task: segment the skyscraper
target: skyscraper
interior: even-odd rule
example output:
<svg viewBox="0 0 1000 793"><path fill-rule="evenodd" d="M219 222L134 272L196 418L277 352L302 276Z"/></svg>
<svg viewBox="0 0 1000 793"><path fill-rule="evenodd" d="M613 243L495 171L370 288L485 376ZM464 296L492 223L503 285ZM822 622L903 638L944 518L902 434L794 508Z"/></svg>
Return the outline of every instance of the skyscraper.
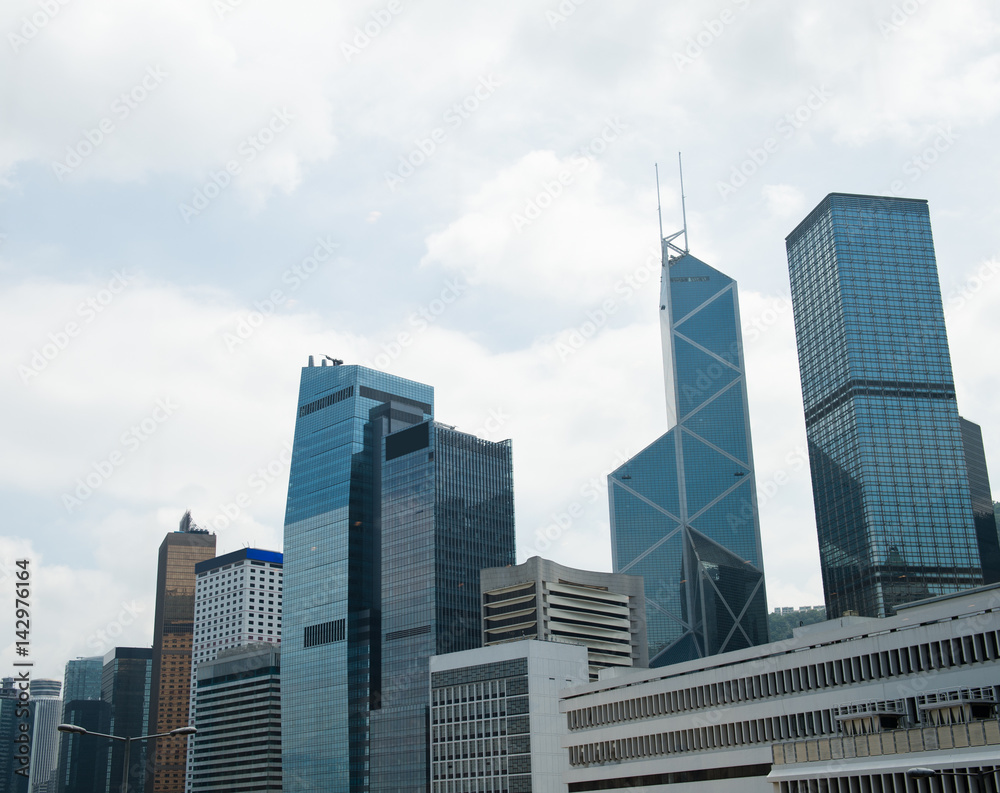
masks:
<svg viewBox="0 0 1000 793"><path fill-rule="evenodd" d="M102 699L109 704L110 712L107 733L124 737L135 737L149 735L149 709L152 662L152 648L117 647L105 654L102 676ZM100 789L114 793L121 790L124 758L124 743L119 741L106 741L107 767L106 785ZM131 793L144 793L147 740L131 744L128 789Z"/></svg>
<svg viewBox="0 0 1000 793"><path fill-rule="evenodd" d="M662 240L660 318L669 431L608 475L614 572L644 576L650 665L655 667L768 642L766 600L736 282L672 243L683 231Z"/></svg>
<svg viewBox="0 0 1000 793"><path fill-rule="evenodd" d="M189 512L183 516L178 531L168 534L161 544L158 559L149 716L149 729L157 735L188 724L191 664L195 601L195 564L215 556L216 537L193 523ZM145 789L149 793L181 793L185 790L186 742L183 738L160 738L148 749L154 760L147 765Z"/></svg>
<svg viewBox="0 0 1000 793"><path fill-rule="evenodd" d="M371 790L386 793L429 790L429 660L432 655L476 648L481 644L480 595L480 569L515 563L511 441L490 442L430 420L387 434L392 408L388 403L372 411L373 437L379 449L377 525L380 537L381 619L381 687L377 705L371 712Z"/></svg>
<svg viewBox="0 0 1000 793"><path fill-rule="evenodd" d="M101 701L101 682L103 667L103 658L99 656L67 661L62 692L63 698L62 723L74 724L95 732L105 732L109 704ZM95 747L91 742L95 739L73 734L61 734L59 738L58 793L88 793L104 785L106 774L106 757L104 752L94 751Z"/></svg>
<svg viewBox="0 0 1000 793"><path fill-rule="evenodd" d="M377 462L379 453L371 411L386 405L387 434L432 418L433 388L359 366L329 365L325 357L321 365L302 368L284 531L285 590L282 656L283 788L290 793L321 790L366 791L369 783L369 720L372 701L380 696L380 542L376 527Z"/></svg>
<svg viewBox="0 0 1000 793"><path fill-rule="evenodd" d="M31 706L33 711L33 719L29 781L28 788L30 793L56 793L57 788L58 746L58 736L57 727L60 722L62 707L60 696L62 685L60 681L36 678L30 681Z"/></svg>
<svg viewBox="0 0 1000 793"><path fill-rule="evenodd" d="M981 428L979 425L959 416L964 454L968 476L976 536L983 576L985 584L1000 582L1000 534L995 517Z"/></svg>
<svg viewBox="0 0 1000 793"><path fill-rule="evenodd" d="M18 760L18 749L22 742L18 742L19 735L30 734L30 709L26 702L19 701L19 689L13 677L4 677L0 683L0 789L9 793L26 793L28 786L28 757L24 758L23 762Z"/></svg>
<svg viewBox="0 0 1000 793"><path fill-rule="evenodd" d="M827 615L832 619L847 613L880 617L892 615L895 605L929 596L950 593L984 583L927 204L924 200L831 193L786 238L807 437Z"/></svg>
<svg viewBox="0 0 1000 793"><path fill-rule="evenodd" d="M283 572L281 552L249 548L241 549L195 564L196 579L193 644L191 670L189 720L200 732L187 740L187 791L195 790L196 756L203 757L207 753L197 751L199 742L218 743L218 738L206 736L201 729L195 705L198 676L198 665L212 661L223 651L251 644L276 644L280 642L282 626ZM267 706L263 703L262 715L266 718ZM247 718L253 718L253 713L248 711Z"/></svg>

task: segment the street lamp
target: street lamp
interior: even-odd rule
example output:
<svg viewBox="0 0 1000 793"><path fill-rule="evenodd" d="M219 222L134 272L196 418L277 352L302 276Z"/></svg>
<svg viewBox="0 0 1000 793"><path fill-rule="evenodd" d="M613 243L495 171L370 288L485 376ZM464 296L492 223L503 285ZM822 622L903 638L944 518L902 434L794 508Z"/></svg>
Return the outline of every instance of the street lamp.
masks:
<svg viewBox="0 0 1000 793"><path fill-rule="evenodd" d="M125 742L124 761L124 768L121 793L128 793L128 786L130 755L130 749L132 741L141 741L163 737L189 736L197 733L197 729L193 726L187 726L176 728L168 732L159 734L135 737L125 737L94 732L74 724L60 724L56 729L60 732L82 735L91 735Z"/></svg>
<svg viewBox="0 0 1000 793"><path fill-rule="evenodd" d="M916 767L908 769L905 773L907 777L913 779L928 779L939 776L970 777L976 779L978 789L983 793L987 793L988 789L986 782L987 778L994 775L995 771L960 772L945 770L937 770L925 767Z"/></svg>

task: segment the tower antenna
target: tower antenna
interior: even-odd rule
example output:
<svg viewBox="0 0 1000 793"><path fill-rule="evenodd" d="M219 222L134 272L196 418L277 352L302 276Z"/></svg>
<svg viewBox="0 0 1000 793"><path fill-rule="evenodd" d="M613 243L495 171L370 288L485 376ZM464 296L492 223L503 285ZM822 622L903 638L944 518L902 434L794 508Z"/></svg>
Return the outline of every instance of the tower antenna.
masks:
<svg viewBox="0 0 1000 793"><path fill-rule="evenodd" d="M684 252L689 253L687 226L686 219L686 206L684 190L683 178L682 159L681 152L678 152L678 159L680 182L682 209L682 214L684 241ZM662 227L661 229L661 236L662 234Z"/></svg>
<svg viewBox="0 0 1000 793"><path fill-rule="evenodd" d="M683 185L683 175L681 163L681 155L679 151L678 158L680 173L680 179L683 226L682 230L675 232L668 236L663 237L662 215L660 205L660 198L658 172L658 164L656 168L656 175L658 210L660 217L660 233L665 265L672 262L680 256L687 255L689 251L686 218L686 206ZM684 235L684 247L682 248L673 241ZM668 257L668 250L678 255Z"/></svg>
<svg viewBox="0 0 1000 793"><path fill-rule="evenodd" d="M663 239L663 229L660 196L660 191L658 175L658 164L654 162L654 166L656 177L657 207L658 214L660 238Z"/></svg>

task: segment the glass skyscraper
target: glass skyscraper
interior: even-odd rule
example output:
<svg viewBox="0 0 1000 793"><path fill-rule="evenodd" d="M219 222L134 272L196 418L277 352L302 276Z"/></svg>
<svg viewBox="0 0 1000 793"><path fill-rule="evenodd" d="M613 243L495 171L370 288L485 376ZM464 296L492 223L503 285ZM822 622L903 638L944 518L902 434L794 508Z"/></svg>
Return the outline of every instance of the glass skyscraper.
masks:
<svg viewBox="0 0 1000 793"><path fill-rule="evenodd" d="M768 642L766 602L736 281L670 243L677 235L663 240L660 310L669 431L608 476L614 572L644 576L650 666L660 666Z"/></svg>
<svg viewBox="0 0 1000 793"><path fill-rule="evenodd" d="M385 436L381 446L380 496L381 574L381 689L378 706L371 714L371 791L381 793L429 791L429 660L432 656L481 646L480 569L515 563L511 441L490 442L430 420ZM378 410L378 421L387 426L388 405Z"/></svg>
<svg viewBox="0 0 1000 793"><path fill-rule="evenodd" d="M786 239L820 555L828 618L852 614L881 617L891 615L898 604L980 585L983 578L927 204L922 200L830 193Z"/></svg>
<svg viewBox="0 0 1000 793"><path fill-rule="evenodd" d="M282 652L282 734L283 783L285 791L366 791L370 780L369 720L372 705L380 695L380 542L377 531L379 448L374 432L386 434L433 418L433 387L354 365L315 365L310 365L302 369L284 529L284 617ZM382 408L386 422L372 422L372 410Z"/></svg>
<svg viewBox="0 0 1000 793"><path fill-rule="evenodd" d="M150 734L149 709L153 653L152 648L117 647L105 654L102 676L102 698L110 707L108 727L103 732L124 737L136 737ZM112 792L121 790L124 758L124 742L102 739L106 744L107 783L97 789ZM128 790L132 793L144 793L148 741L140 741L132 744L130 750L130 768L128 774Z"/></svg>

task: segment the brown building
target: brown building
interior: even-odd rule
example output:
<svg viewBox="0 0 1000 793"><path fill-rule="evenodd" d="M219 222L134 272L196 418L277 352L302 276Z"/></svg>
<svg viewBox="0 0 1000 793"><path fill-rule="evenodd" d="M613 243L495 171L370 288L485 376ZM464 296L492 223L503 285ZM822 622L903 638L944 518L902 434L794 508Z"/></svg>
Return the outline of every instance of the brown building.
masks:
<svg viewBox="0 0 1000 793"><path fill-rule="evenodd" d="M150 733L160 734L189 724L189 704L195 599L196 564L216 556L216 537L195 525L188 511L181 521L179 530L167 535L161 544L158 557L149 720ZM151 760L146 770L145 793L183 793L185 786L186 758L186 739L177 737L156 739L151 752Z"/></svg>

